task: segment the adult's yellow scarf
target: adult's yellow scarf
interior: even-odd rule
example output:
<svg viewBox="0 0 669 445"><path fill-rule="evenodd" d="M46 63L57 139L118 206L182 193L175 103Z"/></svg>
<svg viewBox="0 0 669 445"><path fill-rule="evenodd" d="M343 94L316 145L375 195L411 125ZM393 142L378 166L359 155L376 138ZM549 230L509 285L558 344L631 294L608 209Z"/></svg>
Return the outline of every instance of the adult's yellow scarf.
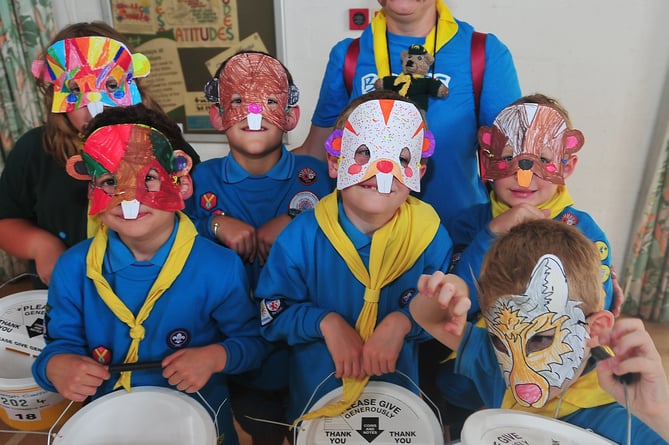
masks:
<svg viewBox="0 0 669 445"><path fill-rule="evenodd" d="M559 411L557 415L558 420L581 409L595 407L609 404L615 402L615 399L602 389L599 384L596 371L592 370L581 376L574 382L570 386L563 395L550 401L541 408L530 408L519 405L516 401L510 389L508 387L505 393L502 404L502 408L512 409L541 415L552 418L555 417L556 407L560 404Z"/></svg>
<svg viewBox="0 0 669 445"><path fill-rule="evenodd" d="M539 209L550 209L550 218L553 219L559 215L566 207L574 204L574 202L568 191L566 186L562 185L559 185L557 191L551 199L538 206ZM498 216L511 208L511 207L497 198L493 190L490 194L490 199L492 207L492 212L493 218Z"/></svg>
<svg viewBox="0 0 669 445"><path fill-rule="evenodd" d="M87 255L87 277L93 280L100 297L119 320L128 325L131 343L123 363L134 363L138 361L138 353L139 345L145 336L145 330L142 324L149 316L156 302L172 284L180 273L190 253L197 231L189 218L179 211L179 224L174 243L163 266L136 317L133 314L116 294L102 274L102 267L108 239L108 228L104 227L96 232ZM116 389L121 386L129 392L131 391L131 371L124 371L113 388Z"/></svg>
<svg viewBox="0 0 669 445"><path fill-rule="evenodd" d="M387 30L386 17L382 8L374 17L371 22L371 28L373 36L373 43L375 60L378 77L382 79L383 77L391 75L386 30ZM436 47L431 48L425 47L433 56L457 33L458 25L448 8L442 0L436 0L436 6L438 17L438 23L430 32L424 42L434 42L436 33Z"/></svg>
<svg viewBox="0 0 669 445"><path fill-rule="evenodd" d="M315 214L318 224L358 281L365 286L364 303L355 326L364 343L369 339L376 325L379 298L381 289L410 269L436 235L440 220L437 214L432 207L411 196L400 207L393 218L373 234L372 238L368 271L353 244L344 231L338 221L338 196L336 190L322 199L315 207ZM348 378L343 379L343 399L309 413L294 422L326 416L330 417L339 415L358 399L370 378L359 380Z"/></svg>

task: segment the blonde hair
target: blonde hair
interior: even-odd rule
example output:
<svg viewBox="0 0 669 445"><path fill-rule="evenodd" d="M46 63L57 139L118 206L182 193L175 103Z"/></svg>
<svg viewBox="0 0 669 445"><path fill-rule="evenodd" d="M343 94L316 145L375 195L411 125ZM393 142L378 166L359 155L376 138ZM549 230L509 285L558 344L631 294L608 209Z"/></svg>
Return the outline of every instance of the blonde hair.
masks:
<svg viewBox="0 0 669 445"><path fill-rule="evenodd" d="M500 297L522 294L526 289L533 270L542 255L553 254L559 258L565 270L570 300L581 301L583 312L587 314L603 309L604 301L604 293L601 281L601 262L598 250L593 242L587 238L577 229L562 222L546 219L541 219L520 224L495 240L486 255L481 268L478 281L480 306L483 312L487 312Z"/></svg>
<svg viewBox="0 0 669 445"><path fill-rule="evenodd" d="M37 79L37 85L43 97L45 108L47 112L45 120L45 128L43 138L44 150L54 158L58 164L64 165L69 157L80 152L82 145L80 132L70 122L66 113L51 113L53 98L53 84ZM109 25L103 22L81 22L67 26L57 33L51 41L49 46L59 41L71 38L94 36L107 37L121 42L132 51L125 37ZM142 102L149 108L162 111L160 106L142 90L140 79L134 79L142 97Z"/></svg>

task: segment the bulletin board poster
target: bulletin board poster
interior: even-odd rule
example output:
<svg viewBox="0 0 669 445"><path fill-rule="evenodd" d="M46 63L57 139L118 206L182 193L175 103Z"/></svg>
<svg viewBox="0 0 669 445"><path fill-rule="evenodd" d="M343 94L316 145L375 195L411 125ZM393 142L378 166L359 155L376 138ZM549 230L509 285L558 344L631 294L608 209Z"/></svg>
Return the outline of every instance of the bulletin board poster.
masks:
<svg viewBox="0 0 669 445"><path fill-rule="evenodd" d="M276 41L273 0L110 0L114 28L125 35L134 51L146 55L151 64L150 75L142 80L143 86L171 117L181 124L186 134L211 134L216 133L209 120L209 111L211 104L204 96L203 89L225 59L239 50L257 50L276 55Z"/></svg>

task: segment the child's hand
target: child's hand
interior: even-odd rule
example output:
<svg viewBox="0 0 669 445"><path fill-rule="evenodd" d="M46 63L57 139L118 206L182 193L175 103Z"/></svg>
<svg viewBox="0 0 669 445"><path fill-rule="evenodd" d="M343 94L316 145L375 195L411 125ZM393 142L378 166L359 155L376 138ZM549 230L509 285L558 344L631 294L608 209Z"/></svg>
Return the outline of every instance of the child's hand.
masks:
<svg viewBox="0 0 669 445"><path fill-rule="evenodd" d="M56 354L47 362L46 373L48 378L57 390L64 398L78 402L84 401L87 397L95 394L98 388L104 381L109 379L110 375L107 366L101 364L89 357L75 354Z"/></svg>
<svg viewBox="0 0 669 445"><path fill-rule="evenodd" d="M669 437L669 411L666 407L669 403L669 388L661 357L642 321L638 319L624 318L617 320L612 329L599 332L597 337L599 344L609 346L614 350L615 357L598 362L597 370L600 386L608 392L621 404L625 405L624 389L622 383L615 377L631 373L638 374L640 378L628 385L631 411L664 437Z"/></svg>
<svg viewBox="0 0 669 445"><path fill-rule="evenodd" d="M365 344L363 348L363 358L364 368L366 375L380 375L395 372L396 368L396 363L403 345L405 336L411 331L411 322L402 312L391 312L378 324L370 338Z"/></svg>
<svg viewBox="0 0 669 445"><path fill-rule="evenodd" d="M227 353L224 347L218 344L214 344L206 346L182 349L168 356L162 361L163 371L163 376L168 380L169 384L175 386L177 390L193 393L201 389L208 381L213 373L222 371L225 367L227 360Z"/></svg>
<svg viewBox="0 0 669 445"><path fill-rule="evenodd" d="M339 314L335 312L331 312L323 318L320 325L321 331L335 366L335 376L338 378L348 378L361 379L366 376L363 365L362 357L363 345L362 339L354 328L350 326L344 318Z"/></svg>
<svg viewBox="0 0 669 445"><path fill-rule="evenodd" d="M219 238L223 244L236 252L244 262L251 263L255 260L257 250L256 241L256 231L253 226L235 218L225 215L217 232Z"/></svg>
<svg viewBox="0 0 669 445"><path fill-rule="evenodd" d="M260 266L264 266L270 251L271 247L278 236L281 232L291 221L291 217L286 214L285 215L281 215L270 220L262 226L257 229L256 237L257 249L257 255Z"/></svg>
<svg viewBox="0 0 669 445"><path fill-rule="evenodd" d="M410 311L416 322L436 339L455 351L458 347L466 325L467 312L471 306L467 284L459 276L438 271L431 275L423 275L419 278L418 285L419 294L414 297L410 304Z"/></svg>
<svg viewBox="0 0 669 445"><path fill-rule="evenodd" d="M547 218L550 216L550 210L547 209L543 210L536 208L536 207L526 203L522 203L509 209L491 220L488 226L490 231L497 235L501 235L506 233L512 228L521 223L533 220Z"/></svg>

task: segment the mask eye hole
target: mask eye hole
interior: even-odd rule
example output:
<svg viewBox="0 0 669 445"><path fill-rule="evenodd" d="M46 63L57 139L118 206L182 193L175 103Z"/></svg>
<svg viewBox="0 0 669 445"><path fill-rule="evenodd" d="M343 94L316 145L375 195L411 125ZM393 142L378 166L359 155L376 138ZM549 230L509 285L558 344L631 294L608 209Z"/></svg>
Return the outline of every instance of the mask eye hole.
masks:
<svg viewBox="0 0 669 445"><path fill-rule="evenodd" d="M156 170L152 168L147 173L145 177L145 183L146 191L151 192L156 192L160 191L161 187L161 179L159 174Z"/></svg>
<svg viewBox="0 0 669 445"><path fill-rule="evenodd" d="M534 335L529 339L526 345L526 352L528 355L532 353L540 351L551 347L554 341L555 334L555 330L552 330L541 332Z"/></svg>
<svg viewBox="0 0 669 445"><path fill-rule="evenodd" d="M489 337L492 344L495 349L501 353L506 354L504 355L509 355L509 352L505 345L496 335L490 334Z"/></svg>
<svg viewBox="0 0 669 445"><path fill-rule="evenodd" d="M115 177L109 173L105 173L99 177L93 179L92 184L94 188L100 189L109 196L116 196L117 181Z"/></svg>
<svg viewBox="0 0 669 445"><path fill-rule="evenodd" d="M80 88L76 80L70 80L67 82L67 86L71 93L77 95L81 94Z"/></svg>
<svg viewBox="0 0 669 445"><path fill-rule="evenodd" d="M367 146L363 144L359 146L355 153L354 158L355 162L359 165L364 165L368 163L371 157L371 153Z"/></svg>
<svg viewBox="0 0 669 445"><path fill-rule="evenodd" d="M107 91L111 93L115 92L118 88L119 87L118 82L115 78L111 77L110 77L106 79L105 87Z"/></svg>
<svg viewBox="0 0 669 445"><path fill-rule="evenodd" d="M411 160L411 153L407 147L406 147L401 150L401 152L399 158L400 165L404 168L405 168L410 164Z"/></svg>

